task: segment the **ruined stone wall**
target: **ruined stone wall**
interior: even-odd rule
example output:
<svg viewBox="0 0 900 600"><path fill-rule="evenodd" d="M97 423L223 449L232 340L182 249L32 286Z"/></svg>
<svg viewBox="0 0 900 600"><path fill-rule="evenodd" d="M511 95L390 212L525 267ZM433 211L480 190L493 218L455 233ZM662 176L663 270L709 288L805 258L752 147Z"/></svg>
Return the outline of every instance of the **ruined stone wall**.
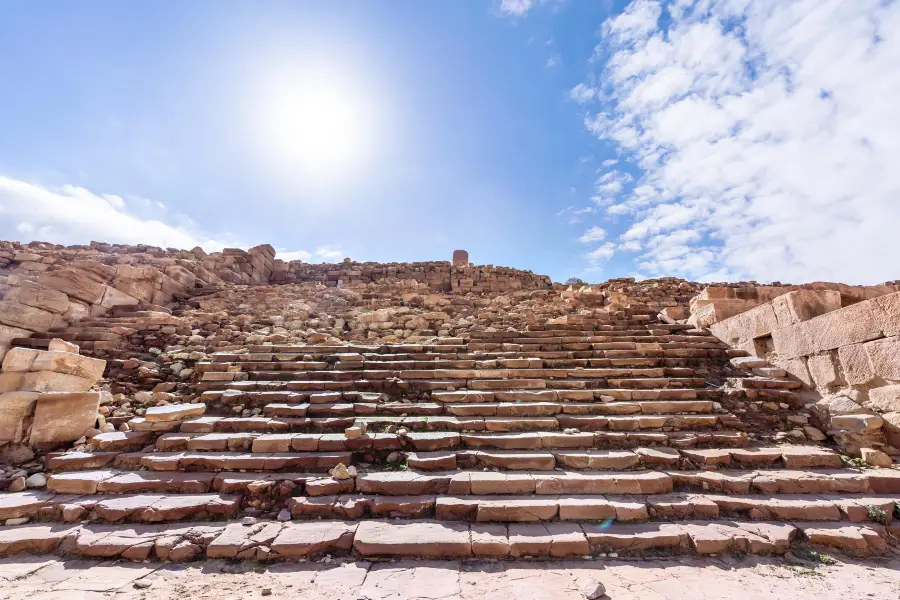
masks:
<svg viewBox="0 0 900 600"><path fill-rule="evenodd" d="M845 305L848 299L842 291L801 289L789 292L750 310L710 325L710 330L715 336L734 347L766 360L794 376L819 394L814 408L832 436L849 452L880 439L883 424L887 440L892 446L900 447L900 293L887 294Z"/></svg>
<svg viewBox="0 0 900 600"><path fill-rule="evenodd" d="M792 291L799 290L830 290L839 293L839 306L846 306L900 290L900 286L893 284L885 284L873 286L854 286L829 282L817 282L801 285L778 284L760 285L753 282L740 282L709 285L690 301L690 323L701 328L707 328L715 323L742 313Z"/></svg>
<svg viewBox="0 0 900 600"><path fill-rule="evenodd" d="M276 259L272 283L320 283L333 287L373 283L389 280L410 280L427 285L430 290L435 291L466 293L471 292L501 292L522 290L553 289L553 283L549 277L511 268L488 265L478 266L470 265L459 267L447 261L400 263L346 262L335 264L311 264L298 261L284 262Z"/></svg>
<svg viewBox="0 0 900 600"><path fill-rule="evenodd" d="M226 281L251 284L267 283L272 273L275 251L270 245L259 246L248 251L228 249L221 253L208 254L198 248L188 251L141 246L113 245L94 242L87 246L62 246L40 243L0 242L0 360L4 356L14 339L30 337L34 332L43 332L107 313L112 307L126 305L151 305L168 306L198 287L219 285Z"/></svg>

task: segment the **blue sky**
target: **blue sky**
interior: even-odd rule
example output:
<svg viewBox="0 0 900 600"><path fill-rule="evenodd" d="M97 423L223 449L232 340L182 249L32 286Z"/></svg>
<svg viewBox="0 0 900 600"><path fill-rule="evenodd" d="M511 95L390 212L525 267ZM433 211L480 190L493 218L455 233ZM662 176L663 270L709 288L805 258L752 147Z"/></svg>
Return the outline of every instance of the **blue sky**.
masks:
<svg viewBox="0 0 900 600"><path fill-rule="evenodd" d="M900 93L896 2L685 0L665 1L500 0L449 2L51 2L7 3L0 18L0 238L86 244L89 240L207 246L269 244L308 260L447 260L454 248L466 248L473 261L526 268L555 278L678 275L701 279L840 280L869 284L898 277L892 263L878 257L900 250L890 228L898 215L900 124L887 98ZM839 251L835 239L856 240L853 251Z"/></svg>

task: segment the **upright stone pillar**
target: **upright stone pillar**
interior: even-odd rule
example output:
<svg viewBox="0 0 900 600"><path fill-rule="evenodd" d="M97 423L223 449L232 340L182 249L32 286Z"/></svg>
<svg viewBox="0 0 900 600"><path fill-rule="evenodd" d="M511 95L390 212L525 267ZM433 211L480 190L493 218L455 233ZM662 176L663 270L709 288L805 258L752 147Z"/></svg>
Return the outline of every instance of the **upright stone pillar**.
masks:
<svg viewBox="0 0 900 600"><path fill-rule="evenodd" d="M452 265L455 267L466 267L469 263L469 259L467 251L463 250L454 250L452 258Z"/></svg>

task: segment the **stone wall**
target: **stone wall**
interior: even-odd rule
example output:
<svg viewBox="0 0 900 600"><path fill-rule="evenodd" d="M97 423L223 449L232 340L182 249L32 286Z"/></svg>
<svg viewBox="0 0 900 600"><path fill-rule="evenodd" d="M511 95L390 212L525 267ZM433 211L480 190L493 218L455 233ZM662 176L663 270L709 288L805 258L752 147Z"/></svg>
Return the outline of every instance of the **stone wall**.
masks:
<svg viewBox="0 0 900 600"><path fill-rule="evenodd" d="M831 290L839 293L840 300L839 308L887 294L900 291L900 286L893 284L885 284L873 286L851 286L839 283L819 282L801 285L759 285L752 281L726 284L716 284L708 286L690 301L690 323L701 328L709 328L712 324L742 313L792 291L801 290Z"/></svg>
<svg viewBox="0 0 900 600"><path fill-rule="evenodd" d="M846 304L848 300L842 290L802 289L789 292L740 314L712 324L709 329L715 336L734 347L766 360L789 373L818 393L813 409L839 444L849 452L855 452L864 445L878 445L882 439L882 423L889 445L900 448L900 293L896 292Z"/></svg>
<svg viewBox="0 0 900 600"><path fill-rule="evenodd" d="M490 265L478 266L455 266L449 261L440 261L401 263L346 262L335 264L313 264L296 261L287 262L276 260L272 283L319 283L333 287L374 283L389 280L410 280L428 285L429 290L461 293L476 292L501 292L521 290L552 289L553 283L549 277L515 269Z"/></svg>

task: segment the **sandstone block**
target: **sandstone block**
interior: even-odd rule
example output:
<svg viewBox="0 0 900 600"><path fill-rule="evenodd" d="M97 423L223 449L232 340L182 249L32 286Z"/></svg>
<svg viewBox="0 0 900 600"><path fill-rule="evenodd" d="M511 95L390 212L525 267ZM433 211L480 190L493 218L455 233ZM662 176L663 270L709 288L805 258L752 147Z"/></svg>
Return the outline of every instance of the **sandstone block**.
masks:
<svg viewBox="0 0 900 600"><path fill-rule="evenodd" d="M61 352L68 352L76 354L79 354L80 350L79 346L73 343L68 342L58 338L54 338L49 343L47 350Z"/></svg>
<svg viewBox="0 0 900 600"><path fill-rule="evenodd" d="M26 373L13 373L21 378L17 388L24 391L51 392L87 392L96 381L73 375L48 371L34 371Z"/></svg>
<svg viewBox="0 0 900 600"><path fill-rule="evenodd" d="M178 404L150 407L146 410L144 417L147 422L176 421L183 420L190 417L203 415L206 410L206 405L201 403L195 404Z"/></svg>
<svg viewBox="0 0 900 600"><path fill-rule="evenodd" d="M900 380L900 336L877 340L865 344L865 348L867 353L875 375L891 380Z"/></svg>
<svg viewBox="0 0 900 600"><path fill-rule="evenodd" d="M885 412L895 412L900 411L900 385L887 385L869 390L868 399L864 404L869 408L879 410Z"/></svg>
<svg viewBox="0 0 900 600"><path fill-rule="evenodd" d="M104 294L99 304L102 308L110 309L115 306L128 305L135 305L139 303L138 299L110 285L106 287Z"/></svg>
<svg viewBox="0 0 900 600"><path fill-rule="evenodd" d="M880 337L882 333L875 320L869 302L862 302L820 316L805 322L813 342L813 352L836 349L842 346L868 341Z"/></svg>
<svg viewBox="0 0 900 600"><path fill-rule="evenodd" d="M843 346L838 349L838 356L846 382L851 385L863 385L868 383L874 379L875 375L864 344L854 344L852 345Z"/></svg>
<svg viewBox="0 0 900 600"><path fill-rule="evenodd" d="M12 301L2 301L0 304L0 323L8 326L31 331L47 331L54 323L54 313L38 308Z"/></svg>
<svg viewBox="0 0 900 600"><path fill-rule="evenodd" d="M452 263L454 267L466 267L469 263L469 259L468 252L464 250L454 250L452 257Z"/></svg>
<svg viewBox="0 0 900 600"><path fill-rule="evenodd" d="M31 445L70 442L82 437L87 430L95 426L99 407L106 392L89 392L85 393L43 393L35 400L35 411L29 441Z"/></svg>
<svg viewBox="0 0 900 600"><path fill-rule="evenodd" d="M842 380L832 352L809 356L807 362L808 369L817 387L823 388L827 388L841 384Z"/></svg>
<svg viewBox="0 0 900 600"><path fill-rule="evenodd" d="M66 374L90 380L92 385L102 377L106 365L106 361L76 354L68 351L40 351L31 366L31 371L50 371L56 373Z"/></svg>
<svg viewBox="0 0 900 600"><path fill-rule="evenodd" d="M271 550L281 556L297 557L331 551L349 550L352 545L354 534L357 528L357 524L338 521L316 521L310 522L286 524L278 534L271 546Z"/></svg>
<svg viewBox="0 0 900 600"><path fill-rule="evenodd" d="M781 359L789 359L812 354L815 346L810 331L810 325L811 321L799 323L795 325L774 330L772 333L773 342L776 352Z"/></svg>
<svg viewBox="0 0 900 600"><path fill-rule="evenodd" d="M19 443L23 441L25 432L25 420L31 412L34 404L40 394L33 392L9 392L0 394L0 442L6 442Z"/></svg>
<svg viewBox="0 0 900 600"><path fill-rule="evenodd" d="M893 463L891 457L881 451L870 448L861 448L861 458L867 463L872 466L886 468L891 467Z"/></svg>
<svg viewBox="0 0 900 600"><path fill-rule="evenodd" d="M67 310L63 315L63 318L70 323L76 322L90 316L91 312L91 305L88 304L81 301L70 298L69 306Z"/></svg>
<svg viewBox="0 0 900 600"><path fill-rule="evenodd" d="M19 372L8 372L4 373L0 373L0 393L12 392L13 391L18 391L22 389L22 379L25 373Z"/></svg>
<svg viewBox="0 0 900 600"><path fill-rule="evenodd" d="M2 365L2 371L6 373L15 372L26 372L32 370L32 366L40 351L34 349L17 347L9 350L5 356Z"/></svg>
<svg viewBox="0 0 900 600"><path fill-rule="evenodd" d="M68 296L64 293L50 288L30 283L26 283L11 289L6 299L54 313L63 314L68 310L69 302Z"/></svg>
<svg viewBox="0 0 900 600"><path fill-rule="evenodd" d="M878 326L885 336L894 336L900 334L900 292L882 296L875 298L868 302L871 306L873 315Z"/></svg>
<svg viewBox="0 0 900 600"><path fill-rule="evenodd" d="M806 357L800 357L796 358L779 360L774 364L802 382L809 387L814 387L815 385L806 361Z"/></svg>
<svg viewBox="0 0 900 600"><path fill-rule="evenodd" d="M176 265L171 265L164 270L165 275L174 280L184 289L189 289L194 287L196 283L196 279L195 275L183 267Z"/></svg>
<svg viewBox="0 0 900 600"><path fill-rule="evenodd" d="M43 273L38 279L38 284L57 290L77 299L89 304L98 304L102 299L106 285L104 281L98 281L97 277L85 270L76 268L67 268L65 269Z"/></svg>
<svg viewBox="0 0 900 600"><path fill-rule="evenodd" d="M799 323L841 308L841 299L840 292L833 290L809 290L803 289L790 292L774 299L772 303L779 325L783 327Z"/></svg>
<svg viewBox="0 0 900 600"><path fill-rule="evenodd" d="M383 521L366 520L359 523L353 546L362 556L401 556L424 557L467 557L471 555L471 544L468 524L462 523Z"/></svg>
<svg viewBox="0 0 900 600"><path fill-rule="evenodd" d="M778 328L779 325L773 308L770 303L766 303L751 309L732 318L729 327L732 336L734 336L736 331L740 331L740 338L742 341L770 335L773 330Z"/></svg>
<svg viewBox="0 0 900 600"><path fill-rule="evenodd" d="M13 339L30 337L33 333L32 331L16 327L7 326L0 323L0 346L10 346Z"/></svg>

